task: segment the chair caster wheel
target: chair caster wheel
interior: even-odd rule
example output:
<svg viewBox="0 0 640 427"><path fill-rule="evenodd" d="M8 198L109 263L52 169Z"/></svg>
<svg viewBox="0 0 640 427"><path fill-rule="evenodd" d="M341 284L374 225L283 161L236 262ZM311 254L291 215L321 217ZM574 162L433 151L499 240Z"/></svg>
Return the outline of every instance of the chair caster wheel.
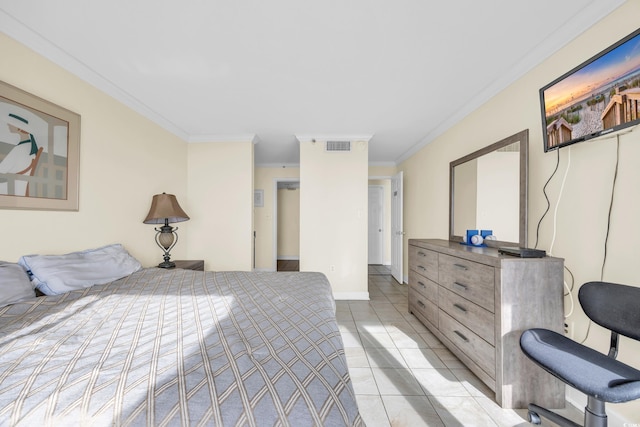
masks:
<svg viewBox="0 0 640 427"><path fill-rule="evenodd" d="M528 416L529 422L535 425L539 425L541 424L541 420L538 414L537 413L530 410L528 412Z"/></svg>

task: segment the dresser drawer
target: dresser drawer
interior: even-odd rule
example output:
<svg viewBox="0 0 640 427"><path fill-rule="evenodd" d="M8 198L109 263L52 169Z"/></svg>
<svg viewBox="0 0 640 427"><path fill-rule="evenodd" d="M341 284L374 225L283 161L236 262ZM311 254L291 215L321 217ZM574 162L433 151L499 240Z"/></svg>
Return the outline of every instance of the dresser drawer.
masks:
<svg viewBox="0 0 640 427"><path fill-rule="evenodd" d="M409 245L409 269L414 271L426 277L435 282L438 282L438 253L418 247Z"/></svg>
<svg viewBox="0 0 640 427"><path fill-rule="evenodd" d="M495 318L494 314L485 309L442 287L438 292L439 308L478 335L490 344L495 346Z"/></svg>
<svg viewBox="0 0 640 427"><path fill-rule="evenodd" d="M455 345L471 359L485 372L492 378L495 379L495 347L489 344L484 340L469 329L445 313L444 311L440 310L439 317L439 331L443 334Z"/></svg>
<svg viewBox="0 0 640 427"><path fill-rule="evenodd" d="M477 304L493 313L494 311L495 275L495 271L494 267L443 254L439 254L439 281L440 285L461 296Z"/></svg>
<svg viewBox="0 0 640 427"><path fill-rule="evenodd" d="M412 312L416 311L420 314L425 318L437 328L438 326L438 305L430 301L423 296L415 290L412 286L409 290L409 311Z"/></svg>
<svg viewBox="0 0 640 427"><path fill-rule="evenodd" d="M412 271L409 274L409 286L417 292L435 304L438 304L438 284L432 281L427 278Z"/></svg>

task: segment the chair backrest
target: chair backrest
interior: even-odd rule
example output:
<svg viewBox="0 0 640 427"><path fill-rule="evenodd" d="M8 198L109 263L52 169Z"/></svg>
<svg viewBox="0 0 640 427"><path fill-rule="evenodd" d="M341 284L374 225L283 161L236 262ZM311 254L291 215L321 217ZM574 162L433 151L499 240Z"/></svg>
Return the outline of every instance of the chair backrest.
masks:
<svg viewBox="0 0 640 427"><path fill-rule="evenodd" d="M610 330L633 339L640 340L640 287L603 282L588 282L581 286L579 293L579 301L587 316L597 324Z"/></svg>

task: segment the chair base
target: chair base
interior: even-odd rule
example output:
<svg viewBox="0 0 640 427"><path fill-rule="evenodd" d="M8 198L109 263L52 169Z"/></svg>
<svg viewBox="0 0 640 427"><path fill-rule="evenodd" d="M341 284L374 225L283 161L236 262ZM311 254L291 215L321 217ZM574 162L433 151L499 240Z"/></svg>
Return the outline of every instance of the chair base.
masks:
<svg viewBox="0 0 640 427"><path fill-rule="evenodd" d="M587 405L585 409L584 423L584 427L607 427L608 421L605 411L605 403L593 397L589 396ZM534 404L528 404L528 411L529 420L532 424L541 425L540 417L543 417L562 427L582 427L582 426L552 411Z"/></svg>
<svg viewBox="0 0 640 427"><path fill-rule="evenodd" d="M534 404L529 404L528 409L529 422L536 425L540 425L541 421L540 417L543 417L562 427L583 427L578 424L552 411Z"/></svg>

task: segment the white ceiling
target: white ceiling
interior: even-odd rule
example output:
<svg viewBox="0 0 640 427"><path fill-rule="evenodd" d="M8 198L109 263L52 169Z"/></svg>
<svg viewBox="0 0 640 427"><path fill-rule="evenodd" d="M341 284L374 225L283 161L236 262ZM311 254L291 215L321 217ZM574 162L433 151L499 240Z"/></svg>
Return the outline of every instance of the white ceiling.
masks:
<svg viewBox="0 0 640 427"><path fill-rule="evenodd" d="M410 0L187 0L114 0L104 1L68 0L0 0L0 27L2 31L143 114L188 142L254 139L256 165L290 165L299 163L298 134L344 138L354 135L370 135L369 164L398 164L624 2L620 0L464 0L446 1Z"/></svg>

